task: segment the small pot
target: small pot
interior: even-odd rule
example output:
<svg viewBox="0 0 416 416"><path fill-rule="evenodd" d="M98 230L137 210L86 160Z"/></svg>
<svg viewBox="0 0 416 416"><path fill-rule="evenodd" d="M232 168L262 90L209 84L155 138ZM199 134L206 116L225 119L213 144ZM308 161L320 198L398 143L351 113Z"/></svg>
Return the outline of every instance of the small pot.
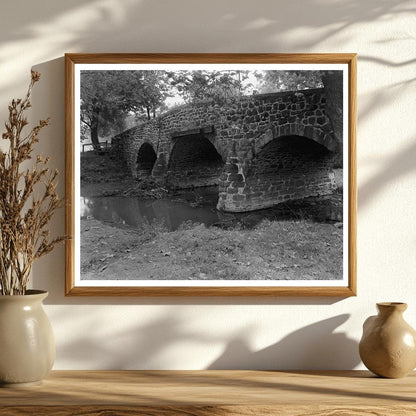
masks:
<svg viewBox="0 0 416 416"><path fill-rule="evenodd" d="M0 296L0 387L16 387L40 384L42 380L49 372L53 365L55 357L55 344L52 329L48 318L43 308L42 302L48 295L47 291L28 290L25 295L10 295Z"/></svg>
<svg viewBox="0 0 416 416"><path fill-rule="evenodd" d="M403 303L387 303L377 303L378 315L369 317L364 323L363 328L363 335L359 345L359 350L360 356L363 362L368 369L377 375L389 378L400 378L405 376L411 372L416 366L416 332L404 319L402 315L407 308L407 304Z"/></svg>

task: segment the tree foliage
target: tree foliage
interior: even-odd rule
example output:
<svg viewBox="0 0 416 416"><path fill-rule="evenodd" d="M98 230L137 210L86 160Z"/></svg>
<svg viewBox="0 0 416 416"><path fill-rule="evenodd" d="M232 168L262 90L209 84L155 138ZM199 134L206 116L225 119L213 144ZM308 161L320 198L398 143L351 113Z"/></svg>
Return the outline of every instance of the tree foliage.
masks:
<svg viewBox="0 0 416 416"><path fill-rule="evenodd" d="M321 75L321 71L307 70L270 70L266 71L256 73L257 78L260 83L260 93L266 93L280 91L291 91L308 89L313 88L319 88L323 86Z"/></svg>
<svg viewBox="0 0 416 416"><path fill-rule="evenodd" d="M124 111L132 112L139 115L144 113L148 119L156 116L157 112L165 108L165 100L170 94L170 86L166 71L154 70L144 70L142 71L125 71L125 77L121 80L122 90L122 106Z"/></svg>
<svg viewBox="0 0 416 416"><path fill-rule="evenodd" d="M95 150L100 150L99 138L99 131L102 135L104 130L110 126L113 128L114 123L117 124L121 118L122 112L122 107L118 104L120 100L119 91L119 87L117 84L117 76L116 71L81 71L81 129L82 137L85 137L89 131L92 143Z"/></svg>
<svg viewBox="0 0 416 416"><path fill-rule="evenodd" d="M169 72L169 77L171 80L171 84L178 92L186 102L198 102L211 99L219 103L223 103L241 96L247 87L244 83L248 76L248 71L239 71L235 70L231 71L202 70L190 71L182 71Z"/></svg>
<svg viewBox="0 0 416 416"><path fill-rule="evenodd" d="M86 70L81 72L81 136L86 137L88 132L90 133L91 141L95 150L100 150L99 135L115 134L123 130L125 117L129 114L145 114L148 119L155 117L158 110L163 108L165 99L169 93L169 85L164 71L158 71L108 70Z"/></svg>

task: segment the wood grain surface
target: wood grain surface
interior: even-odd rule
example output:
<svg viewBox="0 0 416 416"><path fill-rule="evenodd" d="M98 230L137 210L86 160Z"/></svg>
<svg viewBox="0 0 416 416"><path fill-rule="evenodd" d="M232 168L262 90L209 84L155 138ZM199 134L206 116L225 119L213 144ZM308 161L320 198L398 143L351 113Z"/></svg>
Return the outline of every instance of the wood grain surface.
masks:
<svg viewBox="0 0 416 416"><path fill-rule="evenodd" d="M378 378L365 371L286 372L268 371L53 371L41 386L16 389L0 389L0 415L14 416L19 415L75 415L110 416L114 415L189 416L227 415L238 416L286 415L291 416L354 416L358 415L393 416L416 415L416 374L402 379L386 379Z"/></svg>

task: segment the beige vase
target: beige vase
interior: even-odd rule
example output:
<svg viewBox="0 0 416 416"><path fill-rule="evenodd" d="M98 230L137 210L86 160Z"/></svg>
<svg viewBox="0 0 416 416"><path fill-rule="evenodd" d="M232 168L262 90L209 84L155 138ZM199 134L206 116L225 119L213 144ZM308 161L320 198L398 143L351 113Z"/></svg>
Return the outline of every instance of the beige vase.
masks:
<svg viewBox="0 0 416 416"><path fill-rule="evenodd" d="M405 376L411 372L416 366L416 332L403 318L402 314L407 308L407 304L403 303L377 303L378 315L369 317L364 323L363 328L363 335L359 345L359 350L360 356L363 362L368 369L377 375L390 378L400 378Z"/></svg>
<svg viewBox="0 0 416 416"><path fill-rule="evenodd" d="M15 387L39 384L52 368L55 357L55 344L52 329L48 318L43 308L42 301L47 297L48 293L44 291L28 290L26 295L6 296L0 296L0 387Z"/></svg>

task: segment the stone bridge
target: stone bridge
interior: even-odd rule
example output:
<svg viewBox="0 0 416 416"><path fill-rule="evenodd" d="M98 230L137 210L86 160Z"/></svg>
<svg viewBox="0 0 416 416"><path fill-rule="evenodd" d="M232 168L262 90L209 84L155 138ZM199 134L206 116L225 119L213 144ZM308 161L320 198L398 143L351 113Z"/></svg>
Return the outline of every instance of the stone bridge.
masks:
<svg viewBox="0 0 416 416"><path fill-rule="evenodd" d="M182 106L171 110L156 118L124 132L112 139L112 150L124 158L132 176L139 178L152 177L173 187L184 188L219 185L219 195L217 208L224 211L239 212L266 208L287 200L331 193L335 184L333 170L334 161L342 156L342 134L336 134L330 115L324 88L248 96L226 105L220 105L210 102Z"/></svg>

